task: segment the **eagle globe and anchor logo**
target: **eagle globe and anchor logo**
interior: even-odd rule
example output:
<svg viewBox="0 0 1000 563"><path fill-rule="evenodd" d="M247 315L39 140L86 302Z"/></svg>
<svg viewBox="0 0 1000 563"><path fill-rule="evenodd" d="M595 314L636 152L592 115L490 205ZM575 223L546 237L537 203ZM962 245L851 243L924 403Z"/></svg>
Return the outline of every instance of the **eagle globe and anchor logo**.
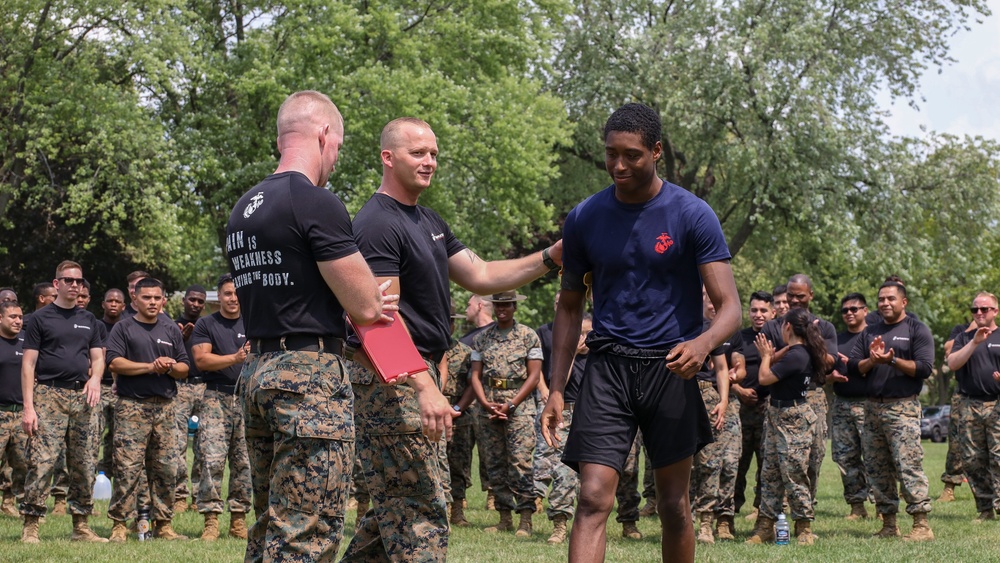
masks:
<svg viewBox="0 0 1000 563"><path fill-rule="evenodd" d="M251 202L247 206L243 214L244 218L248 218L262 205L264 196L263 197L263 192L258 192L257 194L251 197Z"/></svg>

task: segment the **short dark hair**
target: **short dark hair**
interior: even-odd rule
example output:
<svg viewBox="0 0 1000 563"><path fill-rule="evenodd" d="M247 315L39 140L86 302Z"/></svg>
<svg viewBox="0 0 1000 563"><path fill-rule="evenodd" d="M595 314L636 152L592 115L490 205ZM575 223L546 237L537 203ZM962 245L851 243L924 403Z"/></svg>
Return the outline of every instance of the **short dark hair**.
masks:
<svg viewBox="0 0 1000 563"><path fill-rule="evenodd" d="M661 141L662 131L661 119L657 112L644 104L636 103L629 103L620 107L610 116L605 125L603 133L603 140L606 141L609 135L614 132L639 133L646 148L652 150L657 142Z"/></svg>
<svg viewBox="0 0 1000 563"><path fill-rule="evenodd" d="M773 296L774 295L787 294L787 285L783 284L780 284L775 286L772 291Z"/></svg>
<svg viewBox="0 0 1000 563"><path fill-rule="evenodd" d="M126 280L129 284L135 280L139 278L143 278L150 277L150 275L147 271L138 270L132 272L127 275Z"/></svg>
<svg viewBox="0 0 1000 563"><path fill-rule="evenodd" d="M38 297L42 296L43 292L48 289L55 286L50 282L42 282L37 284L33 288L33 300L37 301Z"/></svg>
<svg viewBox="0 0 1000 563"><path fill-rule="evenodd" d="M907 297L907 292L906 288L904 284L898 281L890 280L883 283L879 288L879 290L889 287L893 287L897 288L898 293L903 297Z"/></svg>
<svg viewBox="0 0 1000 563"><path fill-rule="evenodd" d="M196 284L189 285L185 291L185 298L192 293L200 293L205 294L207 293L205 289L202 285Z"/></svg>
<svg viewBox="0 0 1000 563"><path fill-rule="evenodd" d="M91 285L89 281L85 279L84 278L83 285L84 287L88 292L89 293L91 289Z"/></svg>
<svg viewBox="0 0 1000 563"><path fill-rule="evenodd" d="M773 303L773 298L772 294L767 292L763 290L759 290L752 293L748 301L748 304L754 300L761 301L765 302L769 304Z"/></svg>
<svg viewBox="0 0 1000 563"><path fill-rule="evenodd" d="M863 305L867 307L867 302L865 298L862 294L857 292L852 292L854 293L849 293L842 298L840 303L843 305L848 302L853 301L858 301Z"/></svg>
<svg viewBox="0 0 1000 563"><path fill-rule="evenodd" d="M225 273L220 275L217 282L217 290L221 291L223 285L230 283L234 283L233 276L229 273Z"/></svg>
<svg viewBox="0 0 1000 563"><path fill-rule="evenodd" d="M8 309L16 307L21 308L19 303L15 301L5 301L0 303L0 316L4 315Z"/></svg>
<svg viewBox="0 0 1000 563"><path fill-rule="evenodd" d="M156 288L164 289L163 283L159 280L155 278L149 277L145 277L140 280L136 283L135 288L136 295L138 295L141 289L149 287Z"/></svg>
<svg viewBox="0 0 1000 563"><path fill-rule="evenodd" d="M110 295L112 292L116 292L120 294L124 300L125 294L122 290L115 288L111 288L105 291L103 299L107 300L109 293Z"/></svg>

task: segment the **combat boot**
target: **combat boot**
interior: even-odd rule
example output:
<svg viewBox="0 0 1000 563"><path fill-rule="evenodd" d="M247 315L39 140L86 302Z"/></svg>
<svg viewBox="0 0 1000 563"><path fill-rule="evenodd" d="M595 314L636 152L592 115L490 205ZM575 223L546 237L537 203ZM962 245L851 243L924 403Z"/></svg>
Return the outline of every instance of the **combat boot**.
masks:
<svg viewBox="0 0 1000 563"><path fill-rule="evenodd" d="M640 517L649 517L656 516L657 512L656 503L652 501L647 501L644 507L639 512Z"/></svg>
<svg viewBox="0 0 1000 563"><path fill-rule="evenodd" d="M758 520L759 512L758 508L754 508L750 513L745 516L745 520L750 521L754 521Z"/></svg>
<svg viewBox="0 0 1000 563"><path fill-rule="evenodd" d="M39 516L26 515L24 518L21 541L22 543L35 544L40 543L39 534Z"/></svg>
<svg viewBox="0 0 1000 563"><path fill-rule="evenodd" d="M170 520L163 520L161 521L155 521L153 527L153 537L169 541L182 540L187 540L189 537L176 533L173 529Z"/></svg>
<svg viewBox="0 0 1000 563"><path fill-rule="evenodd" d="M811 532L811 521L807 520L797 520L795 523L795 527L794 531L798 545L813 545L817 536Z"/></svg>
<svg viewBox="0 0 1000 563"><path fill-rule="evenodd" d="M173 504L173 513L175 516L185 512L188 508L188 503L186 498L176 498Z"/></svg>
<svg viewBox="0 0 1000 563"><path fill-rule="evenodd" d="M73 521L73 532L71 536L71 541L101 543L106 543L110 540L99 536L90 529L88 523L88 515L78 515L74 514L72 517Z"/></svg>
<svg viewBox="0 0 1000 563"><path fill-rule="evenodd" d="M13 494L5 493L3 495L2 505L0 505L0 513L13 517L19 517L19 513L15 501Z"/></svg>
<svg viewBox="0 0 1000 563"><path fill-rule="evenodd" d="M882 538L895 538L901 535L897 525L897 519L896 514L881 514L882 524L881 530L873 535L873 537Z"/></svg>
<svg viewBox="0 0 1000 563"><path fill-rule="evenodd" d="M124 521L119 521L115 520L113 526L109 541L113 543L124 543L127 541L128 529Z"/></svg>
<svg viewBox="0 0 1000 563"><path fill-rule="evenodd" d="M492 490L489 490L487 497L486 510L493 511L491 510L496 510L495 503L495 496Z"/></svg>
<svg viewBox="0 0 1000 563"><path fill-rule="evenodd" d="M67 502L65 496L60 495L58 496L54 496L54 503L53 508L51 512L54 515L67 515Z"/></svg>
<svg viewBox="0 0 1000 563"><path fill-rule="evenodd" d="M639 531L635 522L622 522L622 537L628 539L632 539L637 540L643 537L640 531Z"/></svg>
<svg viewBox="0 0 1000 563"><path fill-rule="evenodd" d="M565 541L567 534L567 516L562 514L555 516L553 523L553 531L547 541L547 543L552 545L561 544Z"/></svg>
<svg viewBox="0 0 1000 563"><path fill-rule="evenodd" d="M927 520L927 513L913 513L913 527L910 533L902 538L907 541L930 541L935 538Z"/></svg>
<svg viewBox="0 0 1000 563"><path fill-rule="evenodd" d="M719 515L716 520L716 535L719 540L735 540L735 535L734 517L730 515Z"/></svg>
<svg viewBox="0 0 1000 563"><path fill-rule="evenodd" d="M515 533L515 537L531 537L533 529L532 522L532 518L534 513L534 509L527 509L519 512L520 517L518 529Z"/></svg>
<svg viewBox="0 0 1000 563"><path fill-rule="evenodd" d="M504 532L512 530L513 528L512 514L510 510L499 510L500 522L496 525L485 528L483 532L492 533Z"/></svg>
<svg viewBox="0 0 1000 563"><path fill-rule="evenodd" d="M239 512L232 512L231 515L230 524L228 533L230 537L244 540L248 539L248 530L246 524L246 514Z"/></svg>
<svg viewBox="0 0 1000 563"><path fill-rule="evenodd" d="M994 520L995 518L994 511L991 509L987 510L981 511L977 518L972 521L975 523L981 523L987 521Z"/></svg>
<svg viewBox="0 0 1000 563"><path fill-rule="evenodd" d="M937 502L952 502L956 500L954 495L955 485L950 483L946 483L944 489L941 494L937 500Z"/></svg>
<svg viewBox="0 0 1000 563"><path fill-rule="evenodd" d="M470 524L464 514L463 502L454 502L451 507L450 516L451 526L468 527Z"/></svg>
<svg viewBox="0 0 1000 563"><path fill-rule="evenodd" d="M758 515L754 532L746 541L747 544L758 544L771 543L775 541L775 520L771 518L762 515Z"/></svg>
<svg viewBox="0 0 1000 563"><path fill-rule="evenodd" d="M863 520L868 518L868 514L866 510L863 502L861 503L851 503L851 513L844 518L849 521Z"/></svg>
<svg viewBox="0 0 1000 563"><path fill-rule="evenodd" d="M700 527L696 539L700 543L711 544L715 543L712 526L712 522L713 514L710 512L701 512L699 515Z"/></svg>
<svg viewBox="0 0 1000 563"><path fill-rule="evenodd" d="M204 513L204 528L200 539L203 541L214 541L219 539L220 530L219 532L218 514L214 513Z"/></svg>

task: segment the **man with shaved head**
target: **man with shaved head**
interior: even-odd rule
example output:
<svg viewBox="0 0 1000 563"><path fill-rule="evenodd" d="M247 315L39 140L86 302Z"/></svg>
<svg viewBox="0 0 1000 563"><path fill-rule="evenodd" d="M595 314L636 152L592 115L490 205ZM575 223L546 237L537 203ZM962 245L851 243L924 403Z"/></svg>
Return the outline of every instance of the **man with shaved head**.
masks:
<svg viewBox="0 0 1000 563"><path fill-rule="evenodd" d="M395 310L395 296L381 296L388 283L380 287L357 247L349 216L343 202L325 187L337 161L344 135L343 118L329 98L317 91L303 91L290 95L279 108L277 146L282 157L275 172L242 196L233 209L227 227L226 249L250 348L235 389L242 405L257 521L250 529L245 561L330 561L336 556L343 533L345 505L349 494L354 453L353 393L342 364L345 311L360 326L380 320L391 321L382 311Z"/></svg>

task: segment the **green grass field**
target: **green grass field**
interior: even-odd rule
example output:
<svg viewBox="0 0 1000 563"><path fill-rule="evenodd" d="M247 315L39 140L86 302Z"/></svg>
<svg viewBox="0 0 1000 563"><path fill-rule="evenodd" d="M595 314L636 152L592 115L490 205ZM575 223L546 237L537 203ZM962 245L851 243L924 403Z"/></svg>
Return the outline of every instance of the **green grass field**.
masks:
<svg viewBox="0 0 1000 563"><path fill-rule="evenodd" d="M878 520L847 522L842 518L849 510L842 498L842 490L837 468L828 457L823 466L814 531L820 536L817 544L811 547L785 546L747 546L741 541L750 535L752 524L737 516L736 521L738 541L697 547L697 561L841 561L906 562L1000 561L1000 521L974 524L975 507L967 484L957 489L957 502L935 505L930 521L937 538L934 542L910 545L900 540L875 540L868 537L878 529ZM71 517L50 515L41 527L43 543L37 547L19 544L20 521L0 516L0 561L119 561L123 562L168 561L172 563L241 560L245 546L243 541L227 539L208 544L193 541L172 543L157 541L140 543L131 538L126 545L76 544L68 541L71 530ZM566 545L550 546L545 543L552 526L545 517L536 515L534 537L516 540L513 534L487 535L479 529L496 522L497 516L484 510L485 496L477 486L470 490L468 517L474 527L452 530L448 559L460 562L560 561L566 558ZM644 519L638 524L645 537L641 540L624 540L613 513L609 523L608 561L647 562L659 561L660 547L659 525L655 518ZM932 498L937 498L943 487L939 478L943 469L947 445L925 442L925 470L930 478ZM175 517L174 525L177 532L198 538L202 528L201 516L188 512ZM97 534L108 537L112 522L106 517L107 501L97 505L103 515L90 519ZM903 533L908 532L912 520L904 515L899 519ZM347 527L352 528L356 515L352 511L347 514ZM222 517L221 525L228 526L228 515ZM342 544L342 551L350 538L349 534Z"/></svg>

